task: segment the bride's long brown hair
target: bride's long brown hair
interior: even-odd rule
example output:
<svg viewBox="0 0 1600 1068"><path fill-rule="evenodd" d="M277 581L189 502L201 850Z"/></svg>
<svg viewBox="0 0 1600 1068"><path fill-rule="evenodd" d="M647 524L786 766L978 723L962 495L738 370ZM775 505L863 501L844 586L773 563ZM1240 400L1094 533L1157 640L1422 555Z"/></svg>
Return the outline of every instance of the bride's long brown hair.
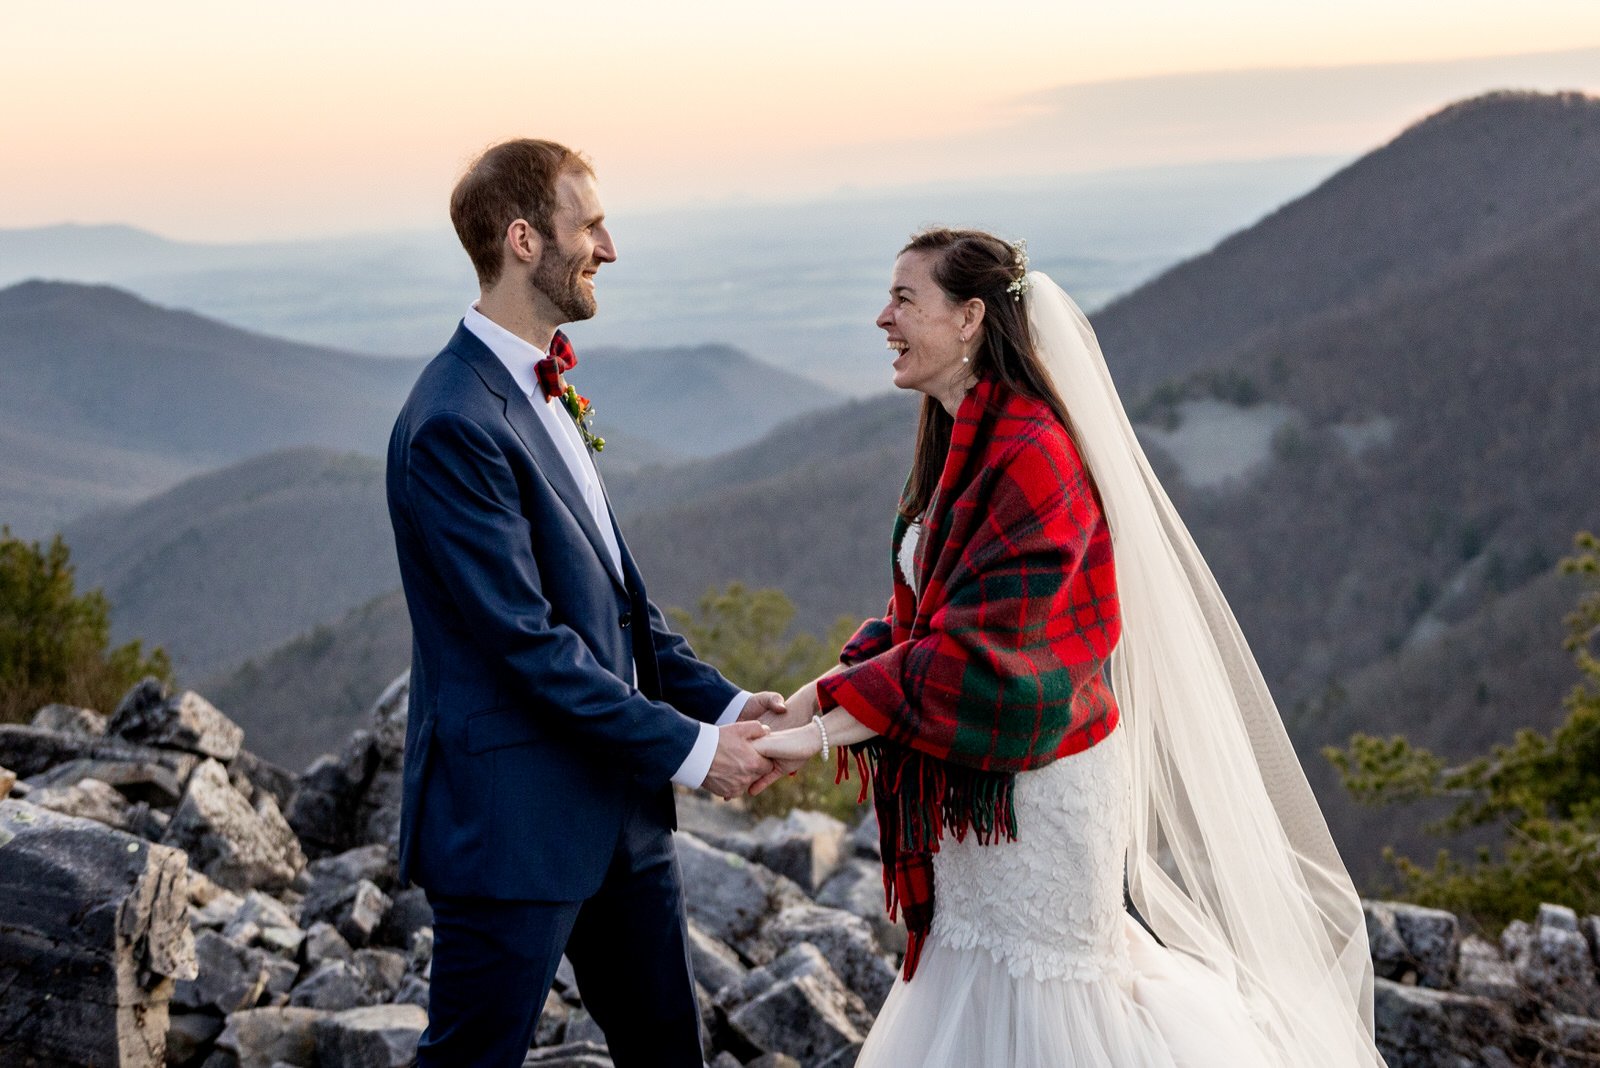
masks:
<svg viewBox="0 0 1600 1068"><path fill-rule="evenodd" d="M1076 435L1062 399L1057 396L1038 357L1019 299L1008 288L1023 275L1019 255L1011 244L983 230L934 228L915 233L900 252L932 253L932 276L947 298L958 304L976 298L985 304L981 342L972 359L971 369L976 378L998 378L1011 392L1046 403L1076 442ZM912 470L900 504L901 515L914 520L927 509L938 483L948 453L954 421L938 400L923 398Z"/></svg>

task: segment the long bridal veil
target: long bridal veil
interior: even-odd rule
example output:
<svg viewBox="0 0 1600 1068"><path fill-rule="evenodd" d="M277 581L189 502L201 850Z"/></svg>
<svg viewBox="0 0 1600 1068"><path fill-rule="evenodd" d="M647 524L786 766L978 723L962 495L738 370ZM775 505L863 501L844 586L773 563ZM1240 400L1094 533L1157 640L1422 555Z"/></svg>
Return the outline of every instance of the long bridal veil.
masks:
<svg viewBox="0 0 1600 1068"><path fill-rule="evenodd" d="M1258 1028L1286 1066L1382 1066L1373 1038L1373 978L1362 908L1252 654L1213 576L1153 471L1130 425L1086 316L1047 275L1029 272L1024 305L1037 349L1073 424L1074 435L1103 500L1116 563L1124 633L1108 667L1132 750L1134 817L1128 864L1131 900L1164 945L1197 960L1238 991Z"/></svg>

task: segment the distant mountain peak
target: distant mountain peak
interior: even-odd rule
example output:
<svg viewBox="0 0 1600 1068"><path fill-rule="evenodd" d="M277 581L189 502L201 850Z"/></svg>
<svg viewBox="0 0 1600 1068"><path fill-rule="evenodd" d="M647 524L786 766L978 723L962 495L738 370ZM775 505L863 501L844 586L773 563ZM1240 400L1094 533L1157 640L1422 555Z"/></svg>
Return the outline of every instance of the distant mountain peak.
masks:
<svg viewBox="0 0 1600 1068"><path fill-rule="evenodd" d="M1530 90L1505 89L1493 91L1452 103L1412 124L1406 132L1423 129L1437 129L1457 122L1525 118L1532 116L1560 117L1586 111L1591 115L1600 114L1600 98L1576 91L1542 92Z"/></svg>
<svg viewBox="0 0 1600 1068"><path fill-rule="evenodd" d="M91 284L35 278L0 289L0 313L21 309L33 311L67 305L102 308L106 310L133 309L149 310L157 307L128 291L111 285Z"/></svg>

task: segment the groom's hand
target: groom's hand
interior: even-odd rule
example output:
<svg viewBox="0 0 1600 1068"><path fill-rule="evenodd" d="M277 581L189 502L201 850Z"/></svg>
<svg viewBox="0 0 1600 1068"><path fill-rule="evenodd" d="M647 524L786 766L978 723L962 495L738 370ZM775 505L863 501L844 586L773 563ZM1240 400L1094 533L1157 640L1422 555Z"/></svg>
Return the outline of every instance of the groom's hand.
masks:
<svg viewBox="0 0 1600 1068"><path fill-rule="evenodd" d="M740 721L719 728L718 746L702 788L726 799L745 793L751 785L769 774L773 768L772 762L755 750L753 742L769 733L769 728L758 722Z"/></svg>
<svg viewBox="0 0 1600 1068"><path fill-rule="evenodd" d="M753 693L747 701L738 718L738 722L759 721L766 724L773 729L779 729L775 721L784 715L786 708L783 696L776 692L768 692Z"/></svg>

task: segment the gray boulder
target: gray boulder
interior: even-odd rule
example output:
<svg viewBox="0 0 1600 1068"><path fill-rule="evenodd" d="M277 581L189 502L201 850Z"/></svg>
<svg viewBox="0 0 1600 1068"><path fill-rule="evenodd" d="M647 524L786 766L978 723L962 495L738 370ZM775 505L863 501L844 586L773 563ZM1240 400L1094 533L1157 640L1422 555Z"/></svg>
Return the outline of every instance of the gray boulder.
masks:
<svg viewBox="0 0 1600 1068"><path fill-rule="evenodd" d="M1524 999L1524 992L1515 972L1497 947L1481 938L1469 935L1462 941L1459 952L1456 989L1463 994L1489 998L1513 1006Z"/></svg>
<svg viewBox="0 0 1600 1068"><path fill-rule="evenodd" d="M1400 984L1380 977L1376 982L1375 1013L1378 1044L1389 1068L1460 1068L1487 1063L1482 1054L1488 1049L1509 1050L1517 1033L1511 1013L1502 1005L1485 998Z"/></svg>
<svg viewBox="0 0 1600 1068"><path fill-rule="evenodd" d="M751 833L757 821L742 802L727 802L704 793L676 787L676 800L678 828L717 848L749 858L755 848L755 838ZM736 847L725 843L737 840L746 844Z"/></svg>
<svg viewBox="0 0 1600 1068"><path fill-rule="evenodd" d="M106 728L106 718L94 710L63 704L49 704L39 709L30 721L32 726L46 730L88 737L98 737L104 735Z"/></svg>
<svg viewBox="0 0 1600 1068"><path fill-rule="evenodd" d="M176 773L167 765L151 761L78 758L57 765L31 778L30 785L37 787L68 787L85 780L97 780L113 787L127 800L170 808L181 800L183 785Z"/></svg>
<svg viewBox="0 0 1600 1068"><path fill-rule="evenodd" d="M256 1005L263 1007L287 1006L290 1001L291 990L299 978L300 970L298 965L282 957L263 950L254 950L261 956L267 977L264 991Z"/></svg>
<svg viewBox="0 0 1600 1068"><path fill-rule="evenodd" d="M310 886L307 892L307 912L319 911L319 900L337 898L352 884L364 878L382 887L392 884L396 872L394 862L388 847L382 844L366 844L312 861L307 870L310 880Z"/></svg>
<svg viewBox="0 0 1600 1068"><path fill-rule="evenodd" d="M1536 923L1531 926L1522 921L1513 921L1502 934L1502 946L1519 982L1535 996L1559 1012L1591 1017L1600 1016L1600 984L1587 940L1579 930L1576 917L1571 909L1546 905L1541 907Z"/></svg>
<svg viewBox="0 0 1600 1068"><path fill-rule="evenodd" d="M523 1062L523 1068L613 1068L613 1062L605 1048L590 1042L574 1042L530 1051Z"/></svg>
<svg viewBox="0 0 1600 1068"><path fill-rule="evenodd" d="M864 816L851 832L849 838L849 845L855 857L875 861L881 861L881 843L879 822L875 807L868 805Z"/></svg>
<svg viewBox="0 0 1600 1068"><path fill-rule="evenodd" d="M870 928L865 921L844 911L813 905L796 905L783 909L766 923L762 932L780 953L802 943L815 946L845 985L859 997L873 1015L877 1014L894 983L897 972L880 950Z"/></svg>
<svg viewBox="0 0 1600 1068"><path fill-rule="evenodd" d="M392 845L397 843L402 786L405 738L409 705L409 670L390 683L368 712L373 745L373 765L370 777L356 804L354 834L357 842Z"/></svg>
<svg viewBox="0 0 1600 1068"><path fill-rule="evenodd" d="M397 1004L413 1004L427 1010L429 1002L429 983L427 979L414 974L408 974L402 980L399 987L391 1000Z"/></svg>
<svg viewBox="0 0 1600 1068"><path fill-rule="evenodd" d="M191 774L184 798L168 826L164 843L188 851L191 865L225 887L242 893L254 889L276 890L287 886L306 860L295 837L270 795L259 798L254 807L233 787L222 764L208 759Z"/></svg>
<svg viewBox="0 0 1600 1068"><path fill-rule="evenodd" d="M196 1063L207 1049L212 1046L224 1028L224 1019L210 1013L181 1013L175 1012L170 1015L165 1044L165 1063L170 1066L180 1066Z"/></svg>
<svg viewBox="0 0 1600 1068"><path fill-rule="evenodd" d="M302 946L302 961L310 966L315 966L327 960L343 960L349 962L354 960L353 949L333 925L326 922L315 922L306 930L306 937Z"/></svg>
<svg viewBox="0 0 1600 1068"><path fill-rule="evenodd" d="M107 735L138 744L192 752L224 762L231 761L238 755L243 738L243 730L196 692L188 691L169 697L159 679L147 678L130 690L114 712L106 728Z"/></svg>
<svg viewBox="0 0 1600 1068"><path fill-rule="evenodd" d="M188 1012L209 1011L223 1016L239 1010L254 1007L266 990L269 975L266 955L249 947L238 945L214 931L204 930L194 939L199 972L193 979L178 981L172 1000L174 1007Z"/></svg>
<svg viewBox="0 0 1600 1068"><path fill-rule="evenodd" d="M382 999L368 982L364 974L353 962L329 958L313 968L292 990L289 1001L292 1006L337 1012L359 1007L375 1005Z"/></svg>
<svg viewBox="0 0 1600 1068"><path fill-rule="evenodd" d="M353 964L368 986L375 994L378 1001L391 1000L408 970L408 960L406 955L391 949L362 949L355 952Z"/></svg>
<svg viewBox="0 0 1600 1068"><path fill-rule="evenodd" d="M126 798L110 785L93 778L82 780L67 786L34 787L27 800L31 803L64 815L93 820L118 830L129 831L130 805Z"/></svg>
<svg viewBox="0 0 1600 1068"><path fill-rule="evenodd" d="M887 912L881 862L858 857L846 860L816 895L817 904L847 912L867 922L881 946L893 954L903 954L906 948L907 934L903 918L890 919Z"/></svg>
<svg viewBox="0 0 1600 1068"><path fill-rule="evenodd" d="M771 952L749 943L768 914L783 905L804 903L810 899L791 881L745 859L711 847L692 835L680 831L675 837L684 886L687 914L708 934L745 952L746 957L771 960Z"/></svg>
<svg viewBox="0 0 1600 1068"><path fill-rule="evenodd" d="M1450 912L1408 904L1389 903L1398 932L1416 966L1418 985L1436 989L1446 989L1453 984L1461 935L1457 917Z"/></svg>
<svg viewBox="0 0 1600 1068"><path fill-rule="evenodd" d="M435 941L433 928L429 926L418 929L413 935L407 952L408 970L425 978L430 976Z"/></svg>
<svg viewBox="0 0 1600 1068"><path fill-rule="evenodd" d="M409 948L418 932L433 925L433 915L424 891L417 887L408 887L391 894L391 903L375 936L375 940L380 944L402 948Z"/></svg>
<svg viewBox="0 0 1600 1068"><path fill-rule="evenodd" d="M10 768L19 778L28 779L70 761L82 759L137 763L155 763L169 768L180 782L185 781L202 758L194 753L134 744L118 739L63 733L32 726L0 723L0 765Z"/></svg>
<svg viewBox="0 0 1600 1068"><path fill-rule="evenodd" d="M534 1047L545 1047L558 1045L562 1042L568 1020L574 1011L553 988L547 996L537 1024L534 1040Z"/></svg>
<svg viewBox="0 0 1600 1068"><path fill-rule="evenodd" d="M842 983L815 946L800 943L766 966L751 972L745 980L717 993L717 1006L732 1034L756 1051L785 1053L807 1064L823 1061L862 1042L872 1017L862 1002Z"/></svg>
<svg viewBox="0 0 1600 1068"><path fill-rule="evenodd" d="M379 929L390 906L390 899L370 881L363 879L348 888L346 892L318 911L317 915L331 921L339 932L352 947L360 948L369 944L375 931Z"/></svg>
<svg viewBox="0 0 1600 1068"><path fill-rule="evenodd" d="M427 1023L427 1013L416 1005L382 1005L348 1010L314 1022L314 1031L318 1064L343 1068L404 1068L415 1056L418 1042Z"/></svg>
<svg viewBox="0 0 1600 1068"><path fill-rule="evenodd" d="M284 768L270 762L245 749L241 749L229 765L230 780L241 793L254 802L264 793L271 795L281 811L287 811L298 788L298 776Z"/></svg>
<svg viewBox="0 0 1600 1068"><path fill-rule="evenodd" d="M688 924L689 948L694 975L708 990L715 991L743 979L748 970L733 950L703 930L698 924L691 920Z"/></svg>
<svg viewBox="0 0 1600 1068"><path fill-rule="evenodd" d="M251 890L246 894L223 928L224 936L243 944L252 944L260 941L268 930L300 932L293 912L280 901L258 890ZM297 937L302 941L304 936L301 932Z"/></svg>
<svg viewBox="0 0 1600 1068"><path fill-rule="evenodd" d="M184 855L87 820L63 816L15 799L0 800L0 991L0 1063L58 1066L96 1064L158 1064L162 1060L174 979L192 979L196 973L195 945L187 920Z"/></svg>
<svg viewBox="0 0 1600 1068"><path fill-rule="evenodd" d="M1568 1014L1555 1014L1552 1021L1552 1039L1556 1049L1549 1062L1557 1068L1587 1068L1600 1062L1600 1020Z"/></svg>
<svg viewBox="0 0 1600 1068"><path fill-rule="evenodd" d="M757 825L753 833L757 843L752 859L792 880L809 894L814 894L839 866L844 852L848 830L842 822L826 814L796 809L782 819L768 818Z"/></svg>
<svg viewBox="0 0 1600 1068"><path fill-rule="evenodd" d="M217 1047L233 1056L241 1068L268 1068L277 1063L312 1065L316 1055L315 1024L330 1014L313 1009L292 1007L274 1007L239 1011L228 1016L225 1029L215 1043Z"/></svg>
<svg viewBox="0 0 1600 1068"><path fill-rule="evenodd" d="M576 1008L569 1011L562 1037L563 1044L584 1044L596 1047L609 1054L604 1032L587 1010Z"/></svg>
<svg viewBox="0 0 1600 1068"><path fill-rule="evenodd" d="M319 757L303 774L286 816L310 856L319 857L340 853L360 844L359 818L363 797L378 765L379 755L370 731L358 730L352 734L339 754Z"/></svg>
<svg viewBox="0 0 1600 1068"><path fill-rule="evenodd" d="M302 776L293 804L287 809L289 820L313 856L324 856L367 843L392 844L397 840L405 736L409 698L409 671L396 678L378 699L369 713L370 729L356 731L339 754L320 757Z"/></svg>

